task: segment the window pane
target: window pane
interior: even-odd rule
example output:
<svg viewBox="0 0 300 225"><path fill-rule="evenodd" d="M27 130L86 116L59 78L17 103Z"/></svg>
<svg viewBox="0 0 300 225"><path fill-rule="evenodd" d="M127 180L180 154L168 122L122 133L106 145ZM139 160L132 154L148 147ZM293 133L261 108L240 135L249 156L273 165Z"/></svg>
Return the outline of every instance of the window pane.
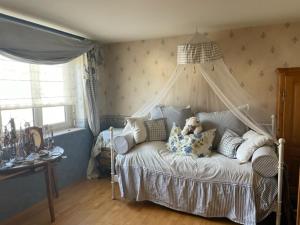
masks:
<svg viewBox="0 0 300 225"><path fill-rule="evenodd" d="M0 66L1 70L0 77L0 104L2 107L13 108L19 107L20 105L25 106L31 106L32 102L31 83L30 68L30 64L23 63L19 62L0 56Z"/></svg>
<svg viewBox="0 0 300 225"><path fill-rule="evenodd" d="M63 105L72 104L73 102L75 91L75 83L70 72L73 71L75 64L71 63L56 65L40 65L24 63L13 60L0 55L0 66L1 70L0 77L0 105L2 109L17 109L39 107L48 107L56 105Z"/></svg>
<svg viewBox="0 0 300 225"><path fill-rule="evenodd" d="M65 90L66 86L65 80L67 76L68 72L65 68L65 64L60 64L62 65L40 65L39 68L40 86L40 90L41 104L47 106L45 105L54 104L63 104L65 103L70 99L66 96L72 94L68 90L66 94Z"/></svg>
<svg viewBox="0 0 300 225"><path fill-rule="evenodd" d="M40 76L40 80L43 81L47 81L62 82L64 81L63 76L63 71L64 73L63 67L64 69L64 64L59 64L61 65L39 65Z"/></svg>
<svg viewBox="0 0 300 225"><path fill-rule="evenodd" d="M62 83L40 82L41 95L42 103L45 104L55 104L64 103L64 84Z"/></svg>
<svg viewBox="0 0 300 225"><path fill-rule="evenodd" d="M43 118L43 125L51 124L64 123L65 121L65 111L64 106L60 106L56 107L46 107L42 108Z"/></svg>
<svg viewBox="0 0 300 225"><path fill-rule="evenodd" d="M16 129L19 129L20 127L24 128L25 122L29 122L31 127L32 125L33 127L33 112L31 108L27 109L23 109L9 110L5 110L1 111L2 125L2 127L6 126L11 118L14 118L16 126Z"/></svg>

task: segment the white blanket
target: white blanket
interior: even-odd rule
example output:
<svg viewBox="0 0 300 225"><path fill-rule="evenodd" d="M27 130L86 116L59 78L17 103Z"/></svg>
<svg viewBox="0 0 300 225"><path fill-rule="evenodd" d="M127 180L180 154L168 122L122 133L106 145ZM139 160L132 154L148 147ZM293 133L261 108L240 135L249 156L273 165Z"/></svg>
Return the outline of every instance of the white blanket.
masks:
<svg viewBox="0 0 300 225"><path fill-rule="evenodd" d="M166 148L166 143L162 142L148 142L135 146L127 155L118 155L116 165L121 193L123 197L138 201L149 200L174 209L199 215L209 217L226 217L237 223L246 224L255 224L263 219L272 211L277 195L277 187L275 178L264 178L254 173L250 162L245 164L240 165L238 160L230 159L220 154L214 153L210 157L200 158L195 158L188 156L180 156L170 152Z"/></svg>

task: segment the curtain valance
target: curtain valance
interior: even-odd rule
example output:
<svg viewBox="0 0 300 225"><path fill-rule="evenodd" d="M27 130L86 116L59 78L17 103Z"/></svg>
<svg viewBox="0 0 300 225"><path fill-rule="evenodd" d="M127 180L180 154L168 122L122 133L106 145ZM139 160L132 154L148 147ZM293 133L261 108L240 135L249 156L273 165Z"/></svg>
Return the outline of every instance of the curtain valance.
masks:
<svg viewBox="0 0 300 225"><path fill-rule="evenodd" d="M59 33L51 32L51 30L42 29L44 26L32 26L25 23L22 23L17 20L8 19L5 15L0 15L0 53L8 57L24 62L36 64L59 64L67 62L79 56L93 48L94 44L91 40L83 39L79 39L69 36L64 35Z"/></svg>

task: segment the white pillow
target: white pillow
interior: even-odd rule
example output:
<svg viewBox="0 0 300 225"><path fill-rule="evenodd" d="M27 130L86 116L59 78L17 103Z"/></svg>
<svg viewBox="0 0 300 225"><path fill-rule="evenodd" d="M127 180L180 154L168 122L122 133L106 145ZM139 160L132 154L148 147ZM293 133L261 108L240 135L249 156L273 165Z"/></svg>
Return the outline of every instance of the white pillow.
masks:
<svg viewBox="0 0 300 225"><path fill-rule="evenodd" d="M124 127L124 132L125 132L131 131L133 134L134 140L136 144L138 144L146 141L147 135L146 126L145 128L144 122L145 118L141 117L142 118L136 117L129 117L131 118L127 118L127 124L125 128Z"/></svg>
<svg viewBox="0 0 300 225"><path fill-rule="evenodd" d="M115 151L119 154L126 154L132 147L133 149L134 143L135 145L134 140L133 133L131 132L129 132L129 133L116 136L113 140L113 144Z"/></svg>
<svg viewBox="0 0 300 225"><path fill-rule="evenodd" d="M272 143L272 139L264 135L261 135L252 130L250 130L243 135L243 139L245 140L239 147L237 150L236 158L242 163L249 161L253 154L256 150L264 145L268 145Z"/></svg>

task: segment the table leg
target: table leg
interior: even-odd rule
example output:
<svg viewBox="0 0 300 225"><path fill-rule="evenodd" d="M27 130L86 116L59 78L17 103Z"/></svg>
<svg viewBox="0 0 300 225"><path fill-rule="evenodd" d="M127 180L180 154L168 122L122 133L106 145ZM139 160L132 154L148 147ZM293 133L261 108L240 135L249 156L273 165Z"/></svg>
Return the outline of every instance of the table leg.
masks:
<svg viewBox="0 0 300 225"><path fill-rule="evenodd" d="M54 193L56 198L60 197L59 196L59 191L57 185L56 179L55 172L53 167L51 167L51 172L53 185Z"/></svg>
<svg viewBox="0 0 300 225"><path fill-rule="evenodd" d="M53 203L53 187L52 176L51 169L52 171L51 163L47 163L46 169L45 172L45 178L47 190L48 203L49 209L51 220L51 222L55 222L54 201Z"/></svg>

